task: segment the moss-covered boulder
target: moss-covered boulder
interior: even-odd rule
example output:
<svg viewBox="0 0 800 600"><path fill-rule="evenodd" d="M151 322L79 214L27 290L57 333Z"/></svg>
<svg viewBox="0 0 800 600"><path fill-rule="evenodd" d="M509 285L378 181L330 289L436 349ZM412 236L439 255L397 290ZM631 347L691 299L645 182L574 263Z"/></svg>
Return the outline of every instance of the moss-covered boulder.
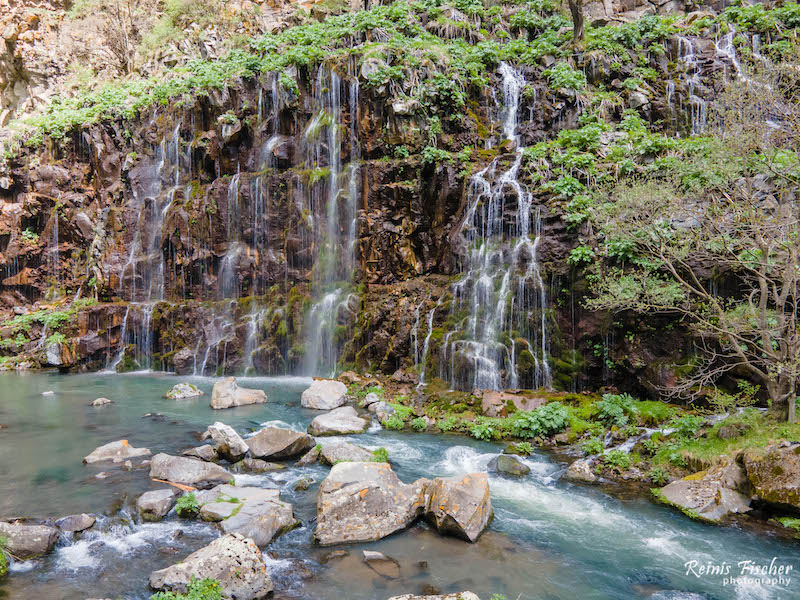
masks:
<svg viewBox="0 0 800 600"><path fill-rule="evenodd" d="M794 443L783 441L763 449L753 448L747 449L742 456L748 479L752 485L757 496L762 500L770 503L789 506L800 510L800 443Z"/></svg>

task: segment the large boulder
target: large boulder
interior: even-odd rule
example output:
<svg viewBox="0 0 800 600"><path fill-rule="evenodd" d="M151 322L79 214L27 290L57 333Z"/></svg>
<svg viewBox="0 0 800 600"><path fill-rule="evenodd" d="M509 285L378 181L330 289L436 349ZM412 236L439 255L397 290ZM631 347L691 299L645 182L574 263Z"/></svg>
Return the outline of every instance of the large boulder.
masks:
<svg viewBox="0 0 800 600"><path fill-rule="evenodd" d="M212 490L198 494L197 501L203 503L199 513L200 518L204 520L218 522L225 533L238 533L253 540L259 547L266 546L275 538L297 526L299 522L294 518L292 505L279 500L279 490L250 487L237 487L225 485L216 487Z"/></svg>
<svg viewBox="0 0 800 600"><path fill-rule="evenodd" d="M670 483L655 493L657 499L664 503L675 507L692 517L711 523L720 523L734 513L744 513L750 510L749 483L743 469L736 460L730 459L714 469L693 474L683 479Z"/></svg>
<svg viewBox="0 0 800 600"><path fill-rule="evenodd" d="M248 453L249 449L248 444L236 432L232 427L221 422L216 422L208 428L208 432L211 438L216 444L216 453L231 462L236 462L240 460Z"/></svg>
<svg viewBox="0 0 800 600"><path fill-rule="evenodd" d="M388 600L481 600L476 594L468 591L458 593L441 595L429 595L421 596L410 594L392 597Z"/></svg>
<svg viewBox="0 0 800 600"><path fill-rule="evenodd" d="M179 492L176 488L171 487L164 489L154 490L146 492L140 496L137 502L137 510L144 521L158 521L164 518L174 505Z"/></svg>
<svg viewBox="0 0 800 600"><path fill-rule="evenodd" d="M217 580L220 584L224 598L240 600L252 600L266 597L273 590L273 583L268 573L264 559L256 544L240 534L228 534L214 541L207 546L191 554L178 564L153 572L150 576L148 585L155 590L185 593L192 578L211 578Z"/></svg>
<svg viewBox="0 0 800 600"><path fill-rule="evenodd" d="M800 443L781 442L763 449L751 448L743 452L743 461L747 476L755 492L760 499L766 502L800 509Z"/></svg>
<svg viewBox="0 0 800 600"><path fill-rule="evenodd" d="M213 386L210 404L211 408L216 409L223 409L238 406L255 404L267 402L267 395L261 390L242 388L237 385L234 377L229 377L219 381Z"/></svg>
<svg viewBox="0 0 800 600"><path fill-rule="evenodd" d="M168 399L178 400L198 397L204 395L204 392L200 390L197 386L187 382L182 382L175 385L171 390L166 393L164 397Z"/></svg>
<svg viewBox="0 0 800 600"><path fill-rule="evenodd" d="M176 374L180 376L190 375L195 371L196 363L196 358L193 351L189 348L185 347L175 353L172 358L172 363L175 369Z"/></svg>
<svg viewBox="0 0 800 600"><path fill-rule="evenodd" d="M161 452L153 458L151 463L150 478L202 488L209 488L219 484L231 483L234 477L224 469L218 465L193 458L172 456Z"/></svg>
<svg viewBox="0 0 800 600"><path fill-rule="evenodd" d="M428 480L419 480L412 484L403 484L387 463L343 462L335 465L320 486L317 501L317 523L313 538L320 545L374 541L387 536L410 525L423 512L425 503L425 486Z"/></svg>
<svg viewBox="0 0 800 600"><path fill-rule="evenodd" d="M321 410L331 410L339 407L346 403L347 386L341 382L333 380L315 380L310 387L305 390L301 396L301 405L306 408Z"/></svg>
<svg viewBox="0 0 800 600"><path fill-rule="evenodd" d="M475 542L492 520L493 514L488 479L485 473L474 473L460 477L437 478L428 486L426 494L426 516L436 527L440 533L456 536L471 542Z"/></svg>
<svg viewBox="0 0 800 600"><path fill-rule="evenodd" d="M320 457L323 463L330 465L345 461L354 462L372 462L374 457L372 453L367 450L355 445L345 442L340 442L323 446L320 451Z"/></svg>
<svg viewBox="0 0 800 600"><path fill-rule="evenodd" d="M83 462L87 464L91 464L104 461L112 461L115 463L120 463L133 458L152 455L151 450L144 448L136 448L130 445L127 440L119 440L104 445L97 448L84 458Z"/></svg>
<svg viewBox="0 0 800 600"><path fill-rule="evenodd" d="M509 455L502 454L494 458L488 464L489 471L494 472L511 477L522 477L530 474L530 468L514 457Z"/></svg>
<svg viewBox="0 0 800 600"><path fill-rule="evenodd" d="M247 439L246 443L250 450L251 455L256 458L273 460L286 459L302 455L315 445L314 439L310 435L291 430L272 427L266 427Z"/></svg>
<svg viewBox="0 0 800 600"><path fill-rule="evenodd" d="M313 419L308 428L308 432L312 435L320 436L339 435L344 435L361 433L367 430L369 426L369 421L359 417L356 411L352 406L336 408L328 413L318 416Z"/></svg>
<svg viewBox="0 0 800 600"><path fill-rule="evenodd" d="M32 525L0 522L0 537L6 538L5 548L14 556L23 560L43 555L52 550L59 537L59 531L56 527L40 525Z"/></svg>

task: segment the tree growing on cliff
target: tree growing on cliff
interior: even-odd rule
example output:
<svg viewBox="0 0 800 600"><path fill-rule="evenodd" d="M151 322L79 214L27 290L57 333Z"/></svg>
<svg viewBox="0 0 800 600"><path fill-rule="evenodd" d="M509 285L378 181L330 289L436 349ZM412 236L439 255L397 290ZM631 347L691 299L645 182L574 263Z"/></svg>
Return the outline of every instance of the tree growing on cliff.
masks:
<svg viewBox="0 0 800 600"><path fill-rule="evenodd" d="M703 141L704 149L692 160L679 162L655 178L618 185L594 215L594 222L602 231L611 264L595 285L596 297L588 301L589 308L672 314L690 327L697 352L693 371L668 391L690 398L705 394L725 373L757 381L770 397L772 413L794 422L800 372L800 204L800 154L800 112L793 96L799 72L784 75L751 74L728 84L714 111L721 131L716 141Z"/></svg>
<svg viewBox="0 0 800 600"><path fill-rule="evenodd" d="M585 35L584 16L584 0L567 0L573 24L573 44L577 45L583 43Z"/></svg>

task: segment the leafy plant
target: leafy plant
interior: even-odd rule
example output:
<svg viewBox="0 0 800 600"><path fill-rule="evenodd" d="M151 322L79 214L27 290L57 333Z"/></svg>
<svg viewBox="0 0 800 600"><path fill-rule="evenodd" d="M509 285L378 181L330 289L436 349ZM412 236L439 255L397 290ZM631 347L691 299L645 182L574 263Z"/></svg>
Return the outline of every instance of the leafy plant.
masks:
<svg viewBox="0 0 800 600"><path fill-rule="evenodd" d="M654 484L662 486L669 481L669 473L663 466L657 465L651 468L648 473L648 479Z"/></svg>
<svg viewBox="0 0 800 600"><path fill-rule="evenodd" d="M586 441L582 444L582 448L585 453L593 455L595 454L599 454L603 451L604 447L603 441L597 437L593 437Z"/></svg>
<svg viewBox="0 0 800 600"><path fill-rule="evenodd" d="M385 463L389 463L389 454L385 447L381 447L376 449L372 453L374 458L373 459L374 462Z"/></svg>
<svg viewBox="0 0 800 600"><path fill-rule="evenodd" d="M520 438L531 438L539 436L548 436L561 432L567 427L569 414L567 408L559 402L551 402L532 411L522 411L515 414L515 420L511 430Z"/></svg>
<svg viewBox="0 0 800 600"><path fill-rule="evenodd" d="M395 413L386 418L382 421L382 425L387 429L392 430L401 430L404 428L405 424L403 420L399 415Z"/></svg>
<svg viewBox="0 0 800 600"><path fill-rule="evenodd" d="M495 429L487 422L481 418L477 418L469 427L469 432L472 438L484 441L491 441L495 434Z"/></svg>
<svg viewBox="0 0 800 600"><path fill-rule="evenodd" d="M633 462L631 456L627 453L621 450L611 450L600 458L606 467L621 471L625 471L631 468Z"/></svg>
<svg viewBox="0 0 800 600"><path fill-rule="evenodd" d="M149 600L222 600L222 589L218 581L210 578L201 579L192 578L186 593L166 592L160 592L151 596Z"/></svg>
<svg viewBox="0 0 800 600"><path fill-rule="evenodd" d="M176 511L179 516L186 518L193 516L199 511L200 507L198 504L195 494L192 492L181 496L176 503Z"/></svg>
<svg viewBox="0 0 800 600"><path fill-rule="evenodd" d="M6 550L9 540L3 537L0 537L0 580L7 575L9 567L9 562L8 557L6 554Z"/></svg>
<svg viewBox="0 0 800 600"><path fill-rule="evenodd" d="M694 436L702 426L704 421L703 417L694 415L685 415L671 421L668 426L674 429L676 435L686 438Z"/></svg>
<svg viewBox="0 0 800 600"><path fill-rule="evenodd" d="M411 425L414 429L418 431L424 431L427 427L427 421L422 417L417 417L411 421Z"/></svg>
<svg viewBox="0 0 800 600"><path fill-rule="evenodd" d="M596 403L599 419L609 424L619 427L624 427L628 424L629 416L638 412L633 398L627 394L618 395L614 394L604 394L601 400Z"/></svg>
<svg viewBox="0 0 800 600"><path fill-rule="evenodd" d="M552 67L544 71L545 78L547 78L551 88L555 90L563 88L575 90L582 90L586 85L586 77L583 72L577 70L567 63L562 61L557 63Z"/></svg>
<svg viewBox="0 0 800 600"><path fill-rule="evenodd" d="M461 424L461 420L459 418L452 416L437 422L437 427L443 432L450 432L455 430L459 428Z"/></svg>

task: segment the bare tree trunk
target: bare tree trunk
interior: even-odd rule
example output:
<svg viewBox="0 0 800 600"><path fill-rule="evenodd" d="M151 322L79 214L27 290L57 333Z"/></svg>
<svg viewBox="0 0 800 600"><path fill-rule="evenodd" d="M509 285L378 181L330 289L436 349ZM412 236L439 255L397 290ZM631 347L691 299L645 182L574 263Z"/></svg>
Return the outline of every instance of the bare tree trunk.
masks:
<svg viewBox="0 0 800 600"><path fill-rule="evenodd" d="M583 0L568 0L569 8L572 16L573 26L573 42L583 42L584 38L584 25Z"/></svg>

